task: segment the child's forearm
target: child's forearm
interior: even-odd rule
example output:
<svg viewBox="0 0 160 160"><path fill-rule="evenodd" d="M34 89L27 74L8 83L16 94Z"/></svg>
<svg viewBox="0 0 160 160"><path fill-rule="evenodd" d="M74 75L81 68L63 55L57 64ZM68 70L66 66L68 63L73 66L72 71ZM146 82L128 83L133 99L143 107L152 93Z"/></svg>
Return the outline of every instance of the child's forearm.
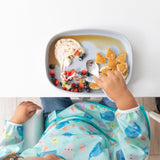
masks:
<svg viewBox="0 0 160 160"><path fill-rule="evenodd" d="M134 108L138 106L138 105L135 99L129 90L127 89L125 93L122 93L120 97L116 100L115 99L116 106L117 104L118 109L122 110L126 110Z"/></svg>
<svg viewBox="0 0 160 160"><path fill-rule="evenodd" d="M112 100L115 101L115 102L117 106L120 110L126 110L131 109L138 106L133 96L129 90L128 89L126 85L125 81L122 76L120 72L116 71L112 72L113 71L108 71L107 73L107 77L106 75L101 75L99 80L96 76L94 79L97 84L101 87Z"/></svg>

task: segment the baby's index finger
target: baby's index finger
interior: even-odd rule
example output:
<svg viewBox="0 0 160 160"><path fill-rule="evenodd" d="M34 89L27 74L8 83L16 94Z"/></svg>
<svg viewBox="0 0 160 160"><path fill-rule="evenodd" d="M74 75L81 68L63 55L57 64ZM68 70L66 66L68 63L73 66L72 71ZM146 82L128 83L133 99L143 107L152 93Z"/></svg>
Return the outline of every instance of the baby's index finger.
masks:
<svg viewBox="0 0 160 160"><path fill-rule="evenodd" d="M110 71L110 69L107 73L108 78L109 77L114 75L113 71Z"/></svg>
<svg viewBox="0 0 160 160"><path fill-rule="evenodd" d="M39 110L43 109L39 106L33 103L33 105L32 103L29 107L28 105L28 109L30 109L33 110L31 109L35 110Z"/></svg>
<svg viewBox="0 0 160 160"><path fill-rule="evenodd" d="M34 107L39 110L43 109L39 106L35 104L34 103Z"/></svg>

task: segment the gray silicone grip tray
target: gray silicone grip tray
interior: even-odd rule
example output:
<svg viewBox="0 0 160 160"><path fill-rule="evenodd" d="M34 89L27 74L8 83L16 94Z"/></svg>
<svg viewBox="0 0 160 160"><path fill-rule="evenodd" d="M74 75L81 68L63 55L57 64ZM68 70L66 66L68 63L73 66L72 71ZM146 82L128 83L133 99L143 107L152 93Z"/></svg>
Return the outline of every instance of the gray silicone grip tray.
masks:
<svg viewBox="0 0 160 160"><path fill-rule="evenodd" d="M112 31L108 30L96 29L79 29L77 30L73 30L67 31L54 35L49 42L47 46L46 53L46 60L45 58L46 64L46 71L48 79L50 82L51 83L49 76L49 67L48 69L49 63L49 53L52 42L53 43L58 39L62 37L68 36L81 35L95 35L111 37L116 39L120 40L123 45L124 46L127 53L127 62L129 69L129 73L125 81L126 81L126 84L128 84L131 78L132 74L133 63L133 59L132 48L130 43L127 38L123 35L119 33ZM84 69L85 69L85 64L88 59L95 59L96 53L99 52L105 55L107 49L106 47L106 50L101 50L95 47L90 43L86 41L82 41L81 44L85 49L87 53L87 59L86 57L84 61L78 62L78 59L75 59L72 64L68 69L69 70L71 70L73 68L77 70ZM64 96L75 96L75 94L78 96L92 96L90 97L96 96L100 97L101 96L105 96L103 90L93 90L89 93L85 92L79 92L77 93L73 92L69 92L61 89L61 86L54 86L54 83L53 86L54 91L59 90L63 91L64 93L63 97ZM60 68L56 66L56 67L54 70L57 78L60 80L59 75L60 77ZM112 48L117 56L118 53L119 54L117 50L114 46L109 47ZM78 64L79 62L80 64L80 65Z"/></svg>

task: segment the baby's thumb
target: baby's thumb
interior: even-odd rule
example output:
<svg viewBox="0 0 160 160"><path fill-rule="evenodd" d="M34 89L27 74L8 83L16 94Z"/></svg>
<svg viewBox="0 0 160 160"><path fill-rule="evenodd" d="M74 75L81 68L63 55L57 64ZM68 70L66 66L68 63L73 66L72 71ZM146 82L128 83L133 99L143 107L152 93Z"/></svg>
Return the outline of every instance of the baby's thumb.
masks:
<svg viewBox="0 0 160 160"><path fill-rule="evenodd" d="M101 87L102 81L95 76L94 79L95 83L100 87Z"/></svg>
<svg viewBox="0 0 160 160"><path fill-rule="evenodd" d="M29 118L31 118L36 112L36 110L29 112Z"/></svg>

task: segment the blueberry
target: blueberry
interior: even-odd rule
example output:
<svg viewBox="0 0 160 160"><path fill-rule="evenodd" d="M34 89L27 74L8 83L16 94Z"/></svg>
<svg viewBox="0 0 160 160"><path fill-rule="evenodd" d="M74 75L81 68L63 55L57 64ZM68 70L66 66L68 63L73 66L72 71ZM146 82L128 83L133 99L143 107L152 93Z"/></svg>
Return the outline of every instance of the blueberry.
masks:
<svg viewBox="0 0 160 160"><path fill-rule="evenodd" d="M88 71L86 72L86 76L89 76L90 75Z"/></svg>
<svg viewBox="0 0 160 160"><path fill-rule="evenodd" d="M85 85L84 88L87 89L90 87L87 85Z"/></svg>
<svg viewBox="0 0 160 160"><path fill-rule="evenodd" d="M77 84L75 84L75 88L79 88L79 85Z"/></svg>
<svg viewBox="0 0 160 160"><path fill-rule="evenodd" d="M87 88L86 91L89 92L90 92L90 88Z"/></svg>
<svg viewBox="0 0 160 160"><path fill-rule="evenodd" d="M61 87L62 86L62 82L60 82Z"/></svg>
<svg viewBox="0 0 160 160"><path fill-rule="evenodd" d="M72 89L75 87L71 86L71 90Z"/></svg>
<svg viewBox="0 0 160 160"><path fill-rule="evenodd" d="M53 83L57 80L56 79L55 77L52 77L51 80Z"/></svg>
<svg viewBox="0 0 160 160"><path fill-rule="evenodd" d="M84 58L86 55L86 53L82 53L84 54L80 55Z"/></svg>
<svg viewBox="0 0 160 160"><path fill-rule="evenodd" d="M84 86L88 86L89 83L86 81L84 84Z"/></svg>
<svg viewBox="0 0 160 160"><path fill-rule="evenodd" d="M81 71L78 72L79 75L83 75Z"/></svg>
<svg viewBox="0 0 160 160"><path fill-rule="evenodd" d="M79 59L79 61L82 61L83 59L84 58L80 56Z"/></svg>
<svg viewBox="0 0 160 160"><path fill-rule="evenodd" d="M52 64L50 64L49 67L50 69L54 69L56 67Z"/></svg>
<svg viewBox="0 0 160 160"><path fill-rule="evenodd" d="M51 75L51 79L55 78L55 74L53 75Z"/></svg>

